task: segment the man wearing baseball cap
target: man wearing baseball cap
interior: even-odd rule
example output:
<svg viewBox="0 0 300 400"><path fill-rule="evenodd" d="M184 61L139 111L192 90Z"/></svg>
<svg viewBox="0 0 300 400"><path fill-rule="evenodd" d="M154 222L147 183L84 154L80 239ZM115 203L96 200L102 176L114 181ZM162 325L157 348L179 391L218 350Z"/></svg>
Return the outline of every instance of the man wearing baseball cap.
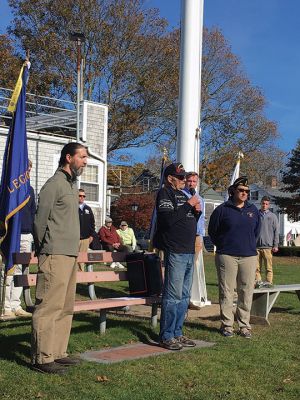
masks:
<svg viewBox="0 0 300 400"><path fill-rule="evenodd" d="M154 247L164 251L165 277L162 298L160 329L160 346L172 350L179 350L183 347L194 347L195 343L190 339L183 335L182 329L190 298L190 293L192 281L197 223L201 213L199 198L195 195L189 199L181 190L185 187L186 173L181 163L172 163L165 168L164 175L164 187L159 190L156 201L157 223L157 229L153 241Z"/></svg>

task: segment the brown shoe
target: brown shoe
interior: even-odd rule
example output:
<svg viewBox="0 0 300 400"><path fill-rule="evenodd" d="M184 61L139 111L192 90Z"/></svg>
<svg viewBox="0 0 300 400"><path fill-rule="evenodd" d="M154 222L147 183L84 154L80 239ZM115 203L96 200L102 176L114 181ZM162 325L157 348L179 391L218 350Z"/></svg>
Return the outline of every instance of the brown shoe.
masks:
<svg viewBox="0 0 300 400"><path fill-rule="evenodd" d="M196 343L192 340L188 338L185 336L178 336L180 337L175 337L175 340L184 347L195 347L196 345Z"/></svg>
<svg viewBox="0 0 300 400"><path fill-rule="evenodd" d="M49 362L51 363L41 364L34 364L30 367L34 370L41 373L56 374L62 375L66 373L67 371L67 369L65 367L54 362Z"/></svg>
<svg viewBox="0 0 300 400"><path fill-rule="evenodd" d="M188 309L193 310L200 310L201 308L201 307L194 304L190 302L188 308Z"/></svg>
<svg viewBox="0 0 300 400"><path fill-rule="evenodd" d="M68 357L70 356L63 358L54 360L56 361L54 362L63 366L70 366L77 365L81 363L81 360L79 358L73 357Z"/></svg>

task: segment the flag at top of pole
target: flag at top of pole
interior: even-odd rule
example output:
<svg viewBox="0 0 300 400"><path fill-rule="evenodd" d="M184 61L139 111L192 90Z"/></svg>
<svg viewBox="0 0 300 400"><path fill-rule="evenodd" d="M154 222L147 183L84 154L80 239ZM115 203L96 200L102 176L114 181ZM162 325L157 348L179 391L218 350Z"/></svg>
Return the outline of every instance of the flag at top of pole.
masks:
<svg viewBox="0 0 300 400"><path fill-rule="evenodd" d="M30 67L30 63L26 60L23 65L14 91L9 105L8 110L13 113L3 158L2 173L0 188L0 248L4 261L6 274L13 266L13 253L19 252L20 248L21 221L19 212L26 204L30 198L29 166L26 129L26 86L28 79L28 71Z"/></svg>
<svg viewBox="0 0 300 400"><path fill-rule="evenodd" d="M237 157L238 157L237 160L236 165L231 178L230 185L230 186L233 185L233 184L238 177L239 179L240 171L240 161L244 156L242 152L238 152ZM229 197L228 191L225 196L225 201L227 201Z"/></svg>

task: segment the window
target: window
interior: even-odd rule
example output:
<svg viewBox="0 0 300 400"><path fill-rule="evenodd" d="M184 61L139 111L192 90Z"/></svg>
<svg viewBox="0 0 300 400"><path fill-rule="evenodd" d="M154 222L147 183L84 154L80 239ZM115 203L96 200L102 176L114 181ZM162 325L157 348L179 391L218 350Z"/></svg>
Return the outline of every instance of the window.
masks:
<svg viewBox="0 0 300 400"><path fill-rule="evenodd" d="M250 194L250 200L258 201L256 200L258 200L258 196L259 192L257 191L251 191Z"/></svg>
<svg viewBox="0 0 300 400"><path fill-rule="evenodd" d="M85 190L87 202L88 201L98 202L99 200L99 183L98 185L99 177L99 166L95 165L90 165L88 164L84 170L81 176L81 181L80 188Z"/></svg>

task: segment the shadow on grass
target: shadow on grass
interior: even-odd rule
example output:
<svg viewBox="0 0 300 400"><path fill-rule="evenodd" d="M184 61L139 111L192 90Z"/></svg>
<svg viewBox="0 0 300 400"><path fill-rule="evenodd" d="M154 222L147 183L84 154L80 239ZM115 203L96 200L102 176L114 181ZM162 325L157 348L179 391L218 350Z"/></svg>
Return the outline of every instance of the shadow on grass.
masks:
<svg viewBox="0 0 300 400"><path fill-rule="evenodd" d="M112 298L117 297L128 296L128 291L125 290L121 288L114 289L114 288L103 287L95 286L95 292L97 297L100 298ZM76 294L77 294L83 297L89 297L88 286L87 284L77 284L76 290Z"/></svg>
<svg viewBox="0 0 300 400"><path fill-rule="evenodd" d="M296 308L292 306L284 307L280 307L276 306L278 307L273 307L271 311L270 310L270 314L277 313L281 314L285 313L294 315L296 314L300 314L300 310L298 309L294 309Z"/></svg>
<svg viewBox="0 0 300 400"><path fill-rule="evenodd" d="M146 343L151 343L151 341L158 341L158 336L153 330L151 326L146 326L148 318L132 316L133 315L120 314L121 312L116 313L112 311L108 313L107 324L107 330L120 327L129 331L138 338L141 342ZM83 313L79 314L74 314L74 321L81 322L90 323L88 325L77 327L72 328L72 333L79 333L90 332L92 327L93 331L99 332L99 317L97 314L87 313ZM111 314L112 318L108 318Z"/></svg>
<svg viewBox="0 0 300 400"><path fill-rule="evenodd" d="M24 366L28 366L28 362L24 359L26 358L30 360L30 351L31 333L20 333L14 334L13 331L26 325L30 328L31 324L30 320L27 322L15 323L9 322L9 326L7 328L13 333L5 334L0 334L1 352L1 358L18 364Z"/></svg>

